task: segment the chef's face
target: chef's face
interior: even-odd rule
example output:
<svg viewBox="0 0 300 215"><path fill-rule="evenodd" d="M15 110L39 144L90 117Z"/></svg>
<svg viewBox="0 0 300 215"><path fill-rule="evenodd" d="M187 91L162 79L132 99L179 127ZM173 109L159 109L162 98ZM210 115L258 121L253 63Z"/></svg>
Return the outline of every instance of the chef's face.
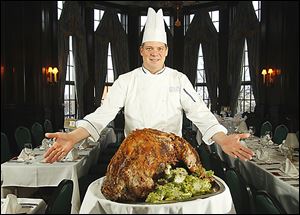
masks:
<svg viewBox="0 0 300 215"><path fill-rule="evenodd" d="M150 41L142 44L140 48L140 53L143 59L143 66L147 69L152 73L154 74L155 73L162 69L164 66L165 59L168 53L168 49L167 45L161 42L155 42Z"/></svg>

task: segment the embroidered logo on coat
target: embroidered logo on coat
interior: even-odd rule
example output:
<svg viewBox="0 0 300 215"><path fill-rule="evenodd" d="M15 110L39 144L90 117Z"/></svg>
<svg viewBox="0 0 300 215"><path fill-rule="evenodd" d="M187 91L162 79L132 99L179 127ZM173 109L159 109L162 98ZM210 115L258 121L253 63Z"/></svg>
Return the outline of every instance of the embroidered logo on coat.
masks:
<svg viewBox="0 0 300 215"><path fill-rule="evenodd" d="M175 87L171 86L169 88L169 92L179 92L180 91L180 87L179 86Z"/></svg>

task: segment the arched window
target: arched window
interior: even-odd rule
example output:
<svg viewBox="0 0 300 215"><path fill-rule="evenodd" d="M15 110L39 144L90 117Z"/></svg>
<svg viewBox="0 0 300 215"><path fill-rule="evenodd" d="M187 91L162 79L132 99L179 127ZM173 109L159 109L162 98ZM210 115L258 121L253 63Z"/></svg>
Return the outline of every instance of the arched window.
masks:
<svg viewBox="0 0 300 215"><path fill-rule="evenodd" d="M73 54L72 37L73 36L69 36L69 53L67 61L67 66L66 77L64 95L64 118L77 118L78 114L77 105L77 100L75 82L75 74L76 76L75 70L75 66ZM65 1L57 1L57 5L58 19L59 21L62 12L63 6Z"/></svg>
<svg viewBox="0 0 300 215"><path fill-rule="evenodd" d="M111 52L111 47L110 42L108 46L108 50L107 67L107 73L105 81L103 93L101 101L101 104L104 99L105 99L108 92L110 88L115 80L113 68Z"/></svg>
<svg viewBox="0 0 300 215"><path fill-rule="evenodd" d="M65 118L77 118L78 113L77 108L77 100L75 82L75 78L76 74L75 71L75 67L73 53L72 40L72 36L69 36L69 53L67 63L67 67L66 78L64 96L64 112Z"/></svg>
<svg viewBox="0 0 300 215"><path fill-rule="evenodd" d="M253 112L255 107L255 101L251 84L250 79L249 63L248 58L248 51L246 39L245 41L242 63L242 79L240 92L238 100L238 103L237 112Z"/></svg>

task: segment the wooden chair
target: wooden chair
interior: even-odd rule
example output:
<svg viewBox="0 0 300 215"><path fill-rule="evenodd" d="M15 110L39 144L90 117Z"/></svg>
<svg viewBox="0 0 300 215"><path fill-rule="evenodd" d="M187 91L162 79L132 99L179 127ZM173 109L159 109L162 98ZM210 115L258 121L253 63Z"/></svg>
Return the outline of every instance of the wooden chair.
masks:
<svg viewBox="0 0 300 215"><path fill-rule="evenodd" d="M273 142L277 144L281 144L283 140L285 140L287 136L288 132L289 134L289 129L283 124L279 125L275 128L275 129L273 137Z"/></svg>
<svg viewBox="0 0 300 215"><path fill-rule="evenodd" d="M52 133L53 132L53 128L52 123L49 119L45 119L44 124L44 129L45 133L49 133L47 132Z"/></svg>
<svg viewBox="0 0 300 215"><path fill-rule="evenodd" d="M17 145L18 145L19 151L20 153L23 150L25 142L26 143L32 143L32 139L30 130L27 127L23 126L18 126L16 129L14 134Z"/></svg>
<svg viewBox="0 0 300 215"><path fill-rule="evenodd" d="M9 144L7 136L5 133L1 132L1 164L7 161L11 158L11 153L9 148Z"/></svg>
<svg viewBox="0 0 300 215"><path fill-rule="evenodd" d="M279 201L278 201L270 195L267 191L263 190L256 190L254 191L253 192L253 213L256 214L286 214L286 213Z"/></svg>
<svg viewBox="0 0 300 215"><path fill-rule="evenodd" d="M269 121L265 121L261 126L260 132L260 136L264 135L267 131L271 131L272 133L272 125Z"/></svg>
<svg viewBox="0 0 300 215"><path fill-rule="evenodd" d="M38 146L42 144L42 140L46 137L45 136L44 132L43 127L39 122L35 122L32 126L31 128L32 138L33 136L33 141L35 146Z"/></svg>
<svg viewBox="0 0 300 215"><path fill-rule="evenodd" d="M228 168L225 173L225 181L229 188L237 214L250 214L252 210L252 192L250 187L244 180L240 174L233 168Z"/></svg>
<svg viewBox="0 0 300 215"><path fill-rule="evenodd" d="M60 182L58 186L54 191L48 203L48 205L46 209L45 214L71 214L71 210L72 202L71 204L72 199L73 189L73 182L74 181L65 179Z"/></svg>

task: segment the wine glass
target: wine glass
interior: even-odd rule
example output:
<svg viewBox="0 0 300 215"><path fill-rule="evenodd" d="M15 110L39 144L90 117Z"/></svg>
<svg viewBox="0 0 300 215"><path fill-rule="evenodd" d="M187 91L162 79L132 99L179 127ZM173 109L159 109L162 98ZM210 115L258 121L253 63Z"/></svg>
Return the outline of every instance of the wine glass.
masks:
<svg viewBox="0 0 300 215"><path fill-rule="evenodd" d="M25 143L24 146L24 152L26 155L25 163L28 164L30 163L30 156L31 156L33 152L32 145L31 143Z"/></svg>
<svg viewBox="0 0 300 215"><path fill-rule="evenodd" d="M248 130L250 134L250 138L253 138L255 133L255 127L253 126L249 126L249 129Z"/></svg>

